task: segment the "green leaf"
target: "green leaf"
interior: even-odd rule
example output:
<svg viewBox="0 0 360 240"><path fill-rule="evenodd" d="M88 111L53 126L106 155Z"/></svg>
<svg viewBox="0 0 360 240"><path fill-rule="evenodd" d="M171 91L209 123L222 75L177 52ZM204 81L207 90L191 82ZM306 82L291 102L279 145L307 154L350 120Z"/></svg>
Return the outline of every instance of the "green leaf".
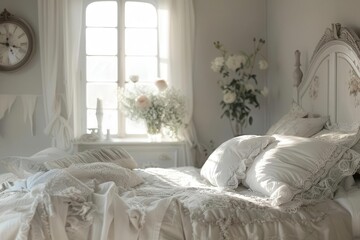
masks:
<svg viewBox="0 0 360 240"><path fill-rule="evenodd" d="M250 115L249 120L249 124L252 125L253 121L253 119Z"/></svg>

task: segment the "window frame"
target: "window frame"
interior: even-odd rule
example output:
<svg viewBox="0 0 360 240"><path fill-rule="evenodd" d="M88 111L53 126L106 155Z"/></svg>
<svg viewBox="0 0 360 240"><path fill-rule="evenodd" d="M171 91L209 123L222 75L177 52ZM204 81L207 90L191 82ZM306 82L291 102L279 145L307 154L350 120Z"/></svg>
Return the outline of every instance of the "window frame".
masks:
<svg viewBox="0 0 360 240"><path fill-rule="evenodd" d="M157 63L157 76L160 76L161 72L160 65L161 65L160 46L159 20L158 7L155 0L84 0L83 14L82 15L83 24L81 36L80 64L81 68L81 88L78 92L82 100L80 104L81 114L80 124L81 124L81 133L87 133L87 110L88 110L86 102L87 92L86 87L87 89L86 69L87 71L86 57L88 56L86 53L86 12L87 8L91 3L98 2L105 2L110 1L117 2L117 11L118 15L117 28L117 35L118 39L117 48L117 55L118 78L116 83L118 87L124 87L127 80L126 77L125 70L126 66L125 61L126 56L125 51L125 6L126 2L139 2L148 3L154 6L156 12L157 24L156 28L157 36L157 51L156 55ZM111 136L117 138L143 138L147 136L147 134L126 134L125 114L117 107L118 115L118 134L111 133ZM133 55L127 55L130 56L135 56Z"/></svg>

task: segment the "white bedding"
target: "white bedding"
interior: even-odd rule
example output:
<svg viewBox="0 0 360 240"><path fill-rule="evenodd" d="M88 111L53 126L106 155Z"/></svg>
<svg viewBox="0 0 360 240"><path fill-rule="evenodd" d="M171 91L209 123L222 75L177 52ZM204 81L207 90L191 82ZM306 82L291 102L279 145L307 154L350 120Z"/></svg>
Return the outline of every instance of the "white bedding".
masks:
<svg viewBox="0 0 360 240"><path fill-rule="evenodd" d="M360 238L360 203L359 205L360 199L360 182L357 182L357 183L348 188L341 187L337 192L334 199L337 202L344 208L348 211L351 216L352 228L353 236L356 238Z"/></svg>
<svg viewBox="0 0 360 240"><path fill-rule="evenodd" d="M137 169L136 173L145 180L145 183L126 191L121 191L119 196L117 186L112 182L99 183L96 187L92 188L61 170L54 170L50 172L37 174L25 184L23 180L17 183L13 189L0 193L0 231L1 239L44 239L49 238L49 234L54 239L162 239L166 240L187 239L231 239L235 236L242 236L247 239L352 239L350 218L348 213L333 201L328 200L314 206L303 207L296 212L283 212L272 207L268 198L240 187L235 190L225 190L212 186L200 176L199 169L191 167L172 169L151 168L143 170ZM53 184L59 181L63 184Z"/></svg>
<svg viewBox="0 0 360 240"><path fill-rule="evenodd" d="M274 135L277 141L264 148L269 144L255 144L250 148L240 148L238 156L242 156L249 165L248 172L243 165L233 166L229 173L243 171L240 180L252 173L256 178L259 174L273 181L264 187L285 184L296 190L305 201L287 196L287 204L274 204L273 196L268 192L248 190L242 186L234 189L214 186L200 174L200 169L188 167L170 169L154 168L130 170L127 164L118 165L117 161L101 159L97 162L89 162L84 158L79 165L75 158L69 166L44 172L37 172L24 179L15 180L13 175L6 175L0 191L0 239L85 239L97 240L114 239L138 240L175 239L234 239L235 236L244 239L352 239L351 215L336 202L329 199L338 187L338 183L346 176L351 176L359 167L360 155L346 148L317 140ZM264 153L274 153L278 154L275 171L274 164L262 168L258 163L265 159ZM220 158L217 167L229 166L221 163L229 158ZM253 138L243 136L244 145ZM256 157L255 161L249 161L250 157ZM306 184L300 185L296 182L306 182ZM210 171L212 175L219 171ZM292 203L296 199L296 208ZM244 154L250 149L251 154Z"/></svg>

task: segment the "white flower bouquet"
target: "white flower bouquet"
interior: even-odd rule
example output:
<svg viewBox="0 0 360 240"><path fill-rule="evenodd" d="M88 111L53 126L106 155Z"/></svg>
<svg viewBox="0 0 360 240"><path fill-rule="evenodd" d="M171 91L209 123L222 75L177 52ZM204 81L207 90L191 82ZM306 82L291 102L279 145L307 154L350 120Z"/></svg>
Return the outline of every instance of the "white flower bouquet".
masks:
<svg viewBox="0 0 360 240"><path fill-rule="evenodd" d="M185 100L183 95L177 90L168 86L165 80L159 80L155 82L156 86L138 85L134 80L132 84L127 84L125 88L120 88L119 97L120 109L131 119L136 121L140 120L144 120L146 124L148 133L151 134L159 134L162 128L166 128L168 131L171 137L177 137L179 129L184 126L185 108Z"/></svg>
<svg viewBox="0 0 360 240"><path fill-rule="evenodd" d="M265 86L261 91L257 86L257 77L253 72L255 65L256 59L261 49L265 42L263 39L257 41L254 37L254 52L248 55L244 52L237 54L229 54L220 42L214 42L215 48L219 50L223 54L219 57L216 57L211 63L211 69L215 72L220 74L222 78L218 82L223 94L223 98L220 104L223 110L221 118L225 116L229 119L232 131L235 137L241 133L243 128L247 123L251 125L254 119L250 116L251 106L256 108L260 107L257 97L260 95L266 96L268 94L268 90ZM259 70L263 70L267 69L268 65L267 61L263 57L258 63Z"/></svg>

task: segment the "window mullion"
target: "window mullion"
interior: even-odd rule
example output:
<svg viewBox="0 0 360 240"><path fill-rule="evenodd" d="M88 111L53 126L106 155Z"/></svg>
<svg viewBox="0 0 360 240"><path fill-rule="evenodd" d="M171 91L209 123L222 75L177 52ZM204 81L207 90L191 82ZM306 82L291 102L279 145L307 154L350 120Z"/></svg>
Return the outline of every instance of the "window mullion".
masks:
<svg viewBox="0 0 360 240"><path fill-rule="evenodd" d="M125 36L125 1L127 0L118 0L118 54L118 86L124 86L125 84L125 40L124 42ZM125 137L125 115L121 112L123 111L118 110L118 118L119 120L118 125L119 133L119 137Z"/></svg>

